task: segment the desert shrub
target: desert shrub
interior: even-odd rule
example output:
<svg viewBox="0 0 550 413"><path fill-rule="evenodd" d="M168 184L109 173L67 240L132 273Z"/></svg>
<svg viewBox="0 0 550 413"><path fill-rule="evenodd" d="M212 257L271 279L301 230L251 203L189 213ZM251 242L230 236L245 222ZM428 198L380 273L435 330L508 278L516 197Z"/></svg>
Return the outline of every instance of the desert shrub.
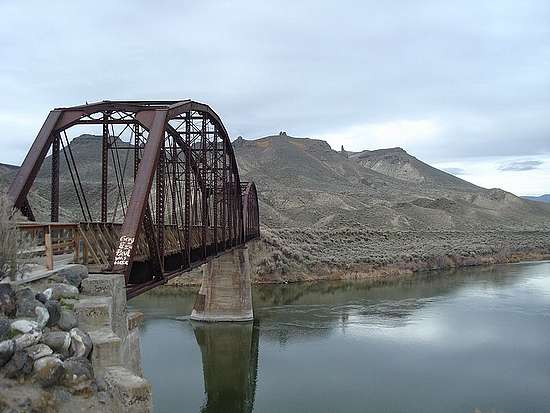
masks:
<svg viewBox="0 0 550 413"><path fill-rule="evenodd" d="M16 228L14 220L12 218L12 207L5 194L0 193L0 280L9 277L14 281L17 274L23 274L26 270L26 265L20 261L20 251L28 250L31 246L30 240L21 232Z"/></svg>

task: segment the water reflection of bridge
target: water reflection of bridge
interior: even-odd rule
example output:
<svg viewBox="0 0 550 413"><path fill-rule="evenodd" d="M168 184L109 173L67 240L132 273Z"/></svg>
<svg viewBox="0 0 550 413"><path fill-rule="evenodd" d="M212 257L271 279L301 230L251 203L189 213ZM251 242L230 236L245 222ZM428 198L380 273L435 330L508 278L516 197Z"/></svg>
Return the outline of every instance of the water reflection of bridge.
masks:
<svg viewBox="0 0 550 413"><path fill-rule="evenodd" d="M236 323L193 323L193 330L202 355L204 384L206 399L200 411L206 413L223 412L252 412L255 398L258 361L259 337L259 322Z"/></svg>

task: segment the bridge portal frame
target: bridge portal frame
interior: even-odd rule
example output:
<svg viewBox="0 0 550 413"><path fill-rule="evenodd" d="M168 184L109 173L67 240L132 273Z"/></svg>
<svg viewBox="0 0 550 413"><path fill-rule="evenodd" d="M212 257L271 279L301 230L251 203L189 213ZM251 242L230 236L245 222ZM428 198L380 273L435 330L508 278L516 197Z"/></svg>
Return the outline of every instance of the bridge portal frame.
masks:
<svg viewBox="0 0 550 413"><path fill-rule="evenodd" d="M28 200L28 194L48 152L52 150L51 191L51 222L59 220L59 173L60 141L86 224L95 221L87 203L65 130L77 125L102 125L101 211L99 215L99 224L114 224L107 219L109 125L127 125L135 129L133 189L125 211L122 226L118 230L118 246L109 254L109 266L101 270L125 274L129 298L165 282L172 276L197 266L210 258L259 236L259 216L255 184L241 182L233 150L228 133L220 118L208 105L190 100L170 101L105 101L77 106L54 109L49 113L8 192L8 198L29 220L34 221L35 217ZM182 216L181 229L176 222L178 237L183 232L182 248L177 253L180 264L177 270L166 269L165 233L166 219L165 215L167 191L172 204L171 224L175 221L178 208ZM142 232L146 239L152 276L150 280L134 284L131 277L138 238ZM191 221L192 209L200 210L200 256L192 258L193 238L197 226ZM183 190L176 194L177 162L185 163ZM156 198L155 217L151 212L150 198L156 176ZM69 156L63 146L62 134L65 134ZM171 122L184 125L182 134ZM213 241L207 241L213 231ZM200 127L194 126L197 120L201 123ZM80 185L82 200L76 182ZM167 139L172 143L166 147Z"/></svg>

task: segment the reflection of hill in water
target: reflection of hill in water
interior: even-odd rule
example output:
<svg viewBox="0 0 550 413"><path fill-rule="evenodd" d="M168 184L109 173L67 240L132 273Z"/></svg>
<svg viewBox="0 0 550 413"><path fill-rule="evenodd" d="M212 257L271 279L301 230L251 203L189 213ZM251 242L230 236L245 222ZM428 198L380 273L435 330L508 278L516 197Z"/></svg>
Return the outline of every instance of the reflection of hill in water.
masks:
<svg viewBox="0 0 550 413"><path fill-rule="evenodd" d="M328 336L336 329L345 329L353 324L382 325L389 328L405 325L413 313L438 301L442 297L451 295L463 288L465 284L480 283L487 287L511 284L516 280L514 266L491 266L424 273L393 280L320 282L316 283L258 286L254 289L254 299L255 317L262 320L262 338L270 339L283 344L291 340L302 340L312 337Z"/></svg>

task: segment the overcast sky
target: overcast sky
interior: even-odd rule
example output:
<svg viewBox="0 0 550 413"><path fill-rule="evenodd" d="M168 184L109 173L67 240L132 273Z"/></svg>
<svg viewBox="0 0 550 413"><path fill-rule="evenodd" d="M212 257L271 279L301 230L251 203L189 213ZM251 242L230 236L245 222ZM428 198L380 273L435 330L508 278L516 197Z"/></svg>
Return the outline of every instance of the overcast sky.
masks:
<svg viewBox="0 0 550 413"><path fill-rule="evenodd" d="M20 164L50 108L106 99L192 99L207 102L219 113L233 137L255 138L285 130L289 135L325 139L336 149L358 150L400 146L419 158L485 187L501 187L520 195L550 193L550 0L376 1L157 1L0 1L0 138L2 142L0 162Z"/></svg>

